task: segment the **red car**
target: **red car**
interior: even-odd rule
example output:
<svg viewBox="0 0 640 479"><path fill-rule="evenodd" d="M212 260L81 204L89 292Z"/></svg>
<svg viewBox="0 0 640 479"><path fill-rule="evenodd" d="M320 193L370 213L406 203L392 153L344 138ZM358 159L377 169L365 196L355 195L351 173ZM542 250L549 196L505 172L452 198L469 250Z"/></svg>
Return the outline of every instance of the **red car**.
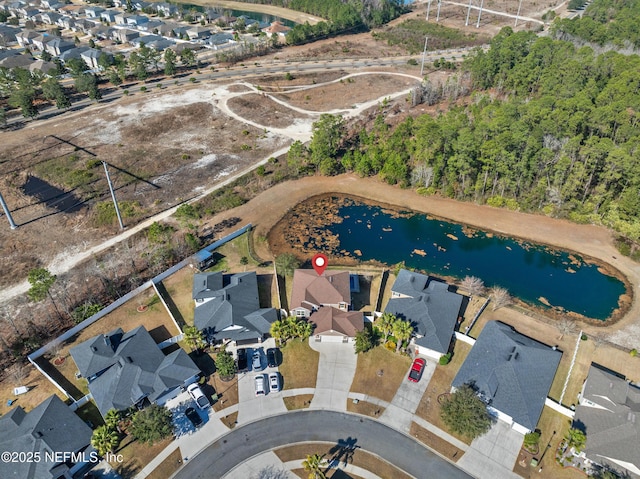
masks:
<svg viewBox="0 0 640 479"><path fill-rule="evenodd" d="M408 376L408 380L416 383L420 380L424 370L426 363L425 359L420 358L416 358L413 362L411 369Z"/></svg>

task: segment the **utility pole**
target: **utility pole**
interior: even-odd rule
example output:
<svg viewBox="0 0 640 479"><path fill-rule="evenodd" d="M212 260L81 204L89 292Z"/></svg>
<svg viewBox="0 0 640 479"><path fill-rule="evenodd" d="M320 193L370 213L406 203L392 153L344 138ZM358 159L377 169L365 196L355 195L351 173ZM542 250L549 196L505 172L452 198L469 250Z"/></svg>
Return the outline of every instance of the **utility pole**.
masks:
<svg viewBox="0 0 640 479"><path fill-rule="evenodd" d="M437 15L436 22L439 22L440 14L441 0L438 0L437 7Z"/></svg>
<svg viewBox="0 0 640 479"><path fill-rule="evenodd" d="M483 6L483 4L484 0L481 0L479 14L478 12L478 17L477 21L476 28L479 28L480 24L481 17Z"/></svg>
<svg viewBox="0 0 640 479"><path fill-rule="evenodd" d="M0 203L4 212L8 219L10 226L11 229L14 230L18 227L17 226L14 221L12 217L9 209L1 193L0 194Z"/></svg>
<svg viewBox="0 0 640 479"><path fill-rule="evenodd" d="M430 20L429 19L429 16L431 5L432 0L428 0L426 16L426 21Z"/></svg>
<svg viewBox="0 0 640 479"><path fill-rule="evenodd" d="M426 36L425 39L425 44L423 52L422 61L421 72L420 76L423 77L424 66L426 53L428 40L428 36Z"/></svg>
<svg viewBox="0 0 640 479"><path fill-rule="evenodd" d="M517 27L517 25L521 9L522 1L523 0L520 0L516 16L515 21L514 27Z"/></svg>
<svg viewBox="0 0 640 479"><path fill-rule="evenodd" d="M105 172L108 184L112 198L119 223L121 229L124 229L124 227L119 208L117 202L115 194L108 170L106 161L103 160L102 163L104 167Z"/></svg>
<svg viewBox="0 0 640 479"><path fill-rule="evenodd" d="M469 3L466 17L465 26L465 27L468 26L469 22L470 13L472 0L469 0Z"/></svg>

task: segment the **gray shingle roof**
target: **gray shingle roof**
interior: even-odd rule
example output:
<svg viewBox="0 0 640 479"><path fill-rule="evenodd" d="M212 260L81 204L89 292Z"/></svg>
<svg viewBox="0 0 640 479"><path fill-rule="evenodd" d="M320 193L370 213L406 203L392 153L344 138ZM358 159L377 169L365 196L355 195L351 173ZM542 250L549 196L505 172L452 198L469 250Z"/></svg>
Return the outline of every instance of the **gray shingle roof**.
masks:
<svg viewBox="0 0 640 479"><path fill-rule="evenodd" d="M562 355L562 353L519 333L509 325L496 321L489 321L483 329L453 381L452 386L457 388L465 384L472 384L488 402L490 406L507 415L511 416L515 422L531 430L535 429Z"/></svg>
<svg viewBox="0 0 640 479"><path fill-rule="evenodd" d="M260 308L258 294L257 277L255 272L248 272L225 276L220 273L198 274L194 275L193 296L196 300L200 299L205 301L196 305L194 316L194 325L206 334L210 340L217 340L228 339L233 340L256 339L261 338L269 332L271 323L277 319L277 312L272 308Z"/></svg>
<svg viewBox="0 0 640 479"><path fill-rule="evenodd" d="M399 274L391 290L406 297L391 298L385 308L385 312L391 313L397 317L411 322L417 337L415 341L417 345L442 353L447 353L462 304L462 296L448 290L450 286L427 276L402 269Z"/></svg>
<svg viewBox="0 0 640 479"><path fill-rule="evenodd" d="M56 464L44 461L45 451L54 452L78 452L89 445L92 433L91 429L54 394L28 413L20 407L15 408L0 419L0 450L10 452L39 452L42 458L41 462L0 462L0 476L4 479L46 479L57 478L59 474L52 474L51 470ZM66 466L61 467L66 470Z"/></svg>
<svg viewBox="0 0 640 479"><path fill-rule="evenodd" d="M99 335L71 349L70 353L83 376L90 379L95 374L99 375L89 383L89 389L100 411L104 416L111 407L121 411L146 398L152 402L171 390L183 385L186 381L199 373L199 369L182 349L165 356L144 327L139 327L125 334L120 327L106 335Z"/></svg>
<svg viewBox="0 0 640 479"><path fill-rule="evenodd" d="M583 397L576 409L575 423L585 429L587 440L584 452L589 458L598 463L609 462L617 466L622 462L633 464L636 468L635 473L640 469L640 389L629 384L626 380L592 365L584 388Z"/></svg>

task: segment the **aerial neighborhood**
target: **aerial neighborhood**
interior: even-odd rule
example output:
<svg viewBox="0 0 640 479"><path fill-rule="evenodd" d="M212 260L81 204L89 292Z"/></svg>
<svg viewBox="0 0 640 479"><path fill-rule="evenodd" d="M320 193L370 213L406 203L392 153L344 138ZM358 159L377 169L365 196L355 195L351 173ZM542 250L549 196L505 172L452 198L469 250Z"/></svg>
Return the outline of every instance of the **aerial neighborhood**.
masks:
<svg viewBox="0 0 640 479"><path fill-rule="evenodd" d="M127 0L0 0L0 479L287 479L469 479L640 479L640 267L640 170L638 163L640 92L640 0L556 0L549 3L364 0L204 0L197 4Z"/></svg>

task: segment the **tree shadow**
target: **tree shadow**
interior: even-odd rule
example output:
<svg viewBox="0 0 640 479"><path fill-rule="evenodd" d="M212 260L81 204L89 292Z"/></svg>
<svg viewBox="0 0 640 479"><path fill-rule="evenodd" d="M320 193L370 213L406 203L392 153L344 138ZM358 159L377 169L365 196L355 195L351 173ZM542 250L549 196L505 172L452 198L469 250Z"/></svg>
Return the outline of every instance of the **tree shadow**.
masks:
<svg viewBox="0 0 640 479"><path fill-rule="evenodd" d="M346 465L353 462L353 457L357 449L361 448L357 444L357 438L349 437L345 439L339 439L336 445L335 445L329 450L329 454L331 454L331 458L329 460L329 467L337 466L341 461Z"/></svg>

